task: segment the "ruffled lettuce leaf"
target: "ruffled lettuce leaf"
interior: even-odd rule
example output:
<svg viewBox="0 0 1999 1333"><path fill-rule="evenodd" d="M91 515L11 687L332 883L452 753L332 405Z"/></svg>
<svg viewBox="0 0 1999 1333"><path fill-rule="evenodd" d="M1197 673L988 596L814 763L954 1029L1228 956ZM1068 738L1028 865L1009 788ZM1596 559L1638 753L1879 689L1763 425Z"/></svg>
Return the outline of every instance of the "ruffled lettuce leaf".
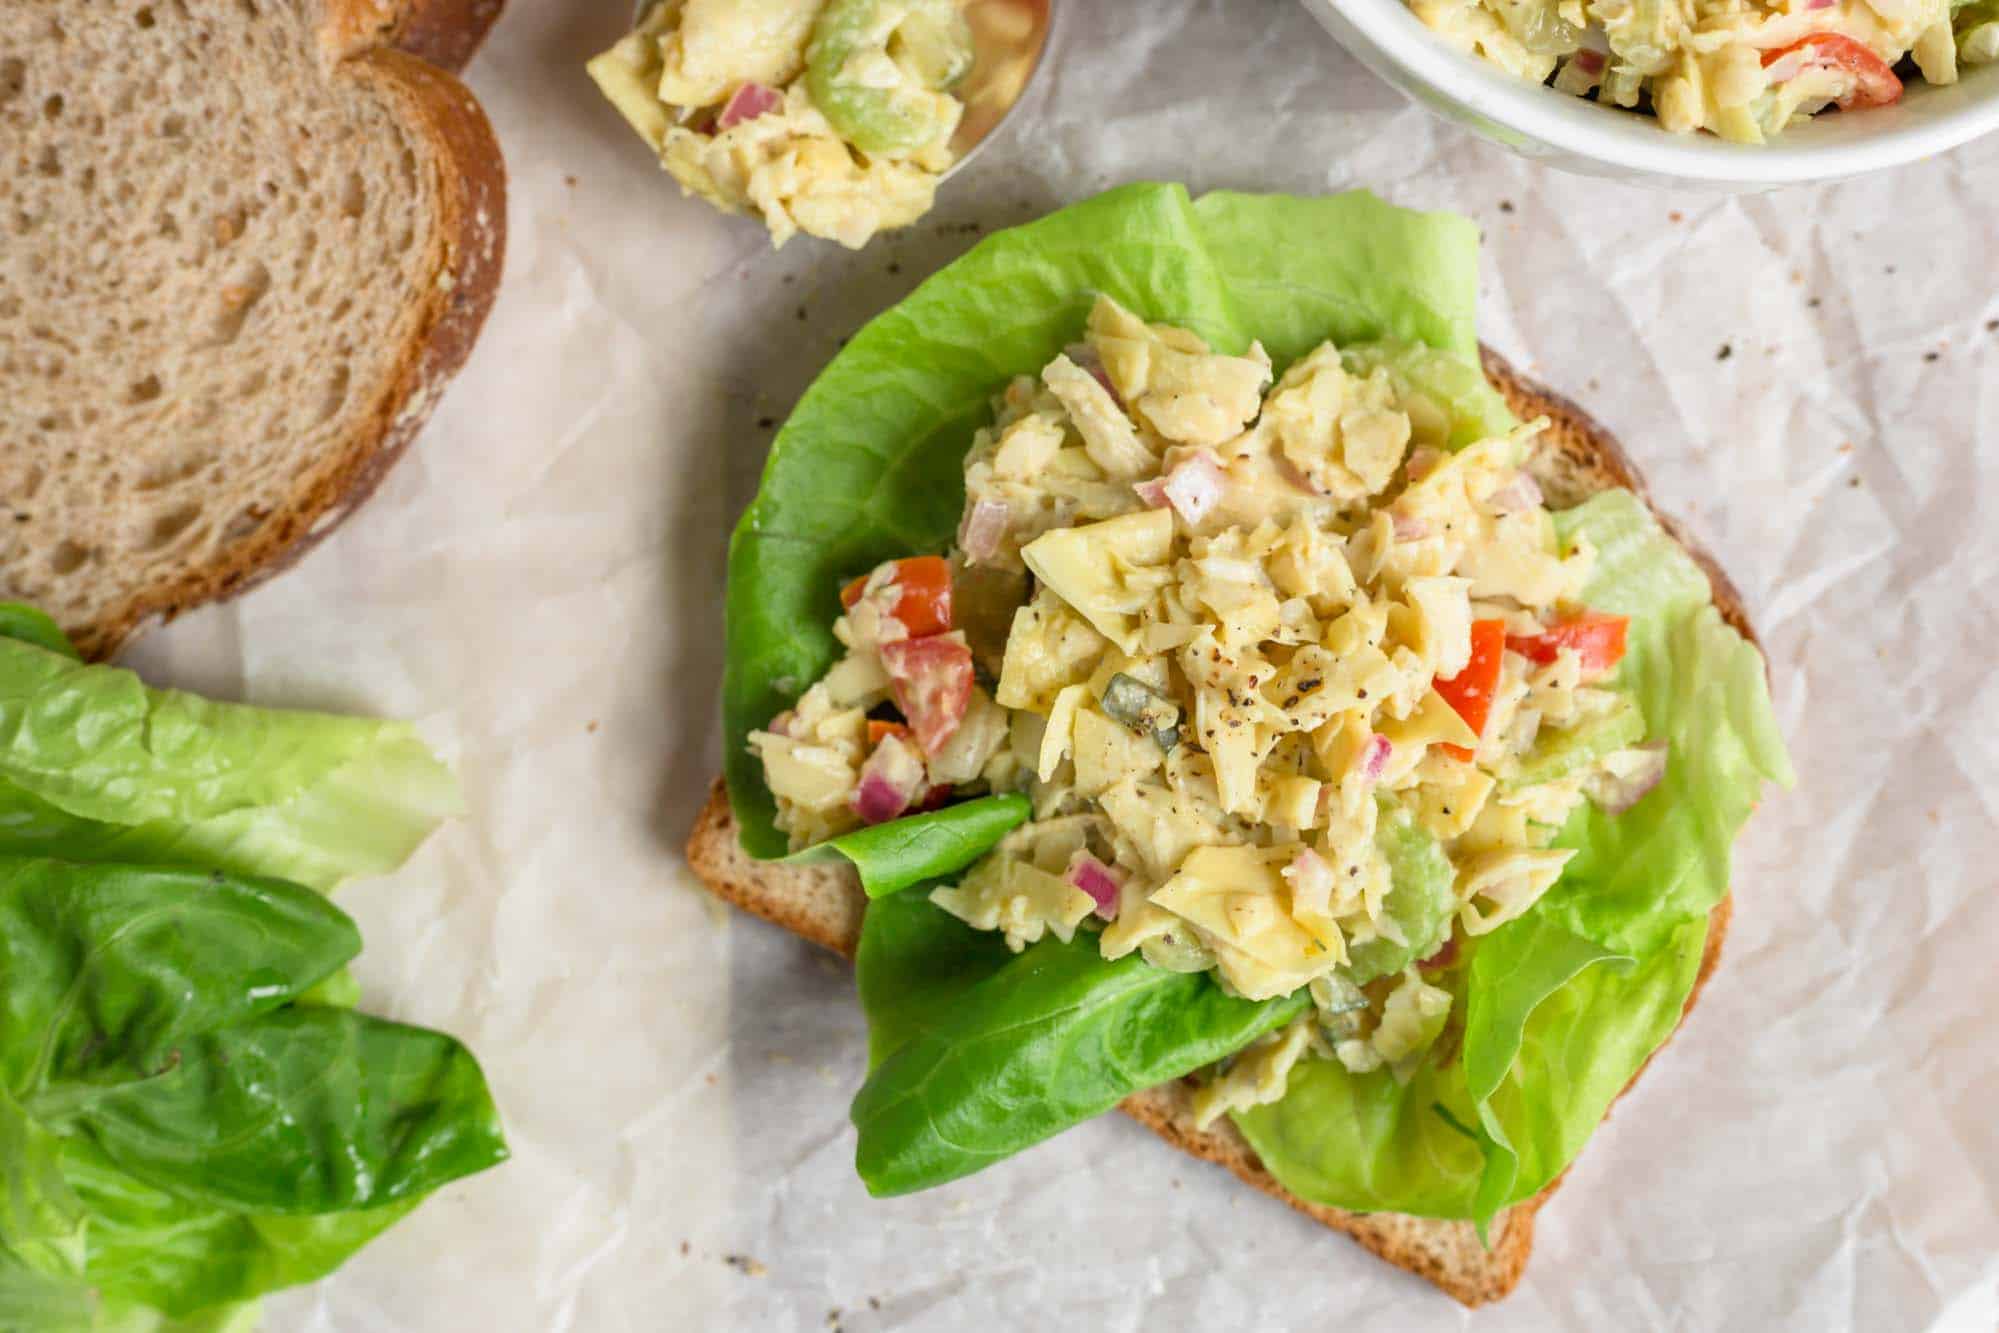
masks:
<svg viewBox="0 0 1999 1333"><path fill-rule="evenodd" d="M1280 1102L1239 1114L1236 1121L1274 1175L1302 1197L1347 1208L1473 1219L1483 1228L1503 1208L1536 1194L1573 1160L1623 1087L1676 1027L1698 971L1711 911L1727 892L1732 844L1767 780L1789 785L1793 776L1773 717L1761 654L1720 619L1705 575L1632 494L1612 490L1556 518L1565 540L1587 540L1599 553L1582 597L1590 606L1632 616L1625 660L1610 683L1632 695L1645 713L1648 738L1670 747L1666 777L1642 802L1615 818L1590 804L1577 812L1556 843L1578 851L1555 887L1530 912L1474 945L1468 965L1448 977L1462 1031L1456 1058L1398 1088L1385 1070L1358 1077L1325 1060L1301 1066Z"/></svg>
<svg viewBox="0 0 1999 1333"><path fill-rule="evenodd" d="M732 537L726 607L725 774L744 849L763 859L786 855L786 840L773 824L774 804L746 740L831 666L839 651L831 632L841 582L887 558L943 549L955 531L963 501L962 460L975 431L990 420L991 400L1014 375L1036 373L1077 336L1097 295L1109 294L1146 317L1191 328L1222 350L1240 352L1259 339L1280 368L1329 337L1344 345L1382 339L1426 344L1475 369L1476 228L1465 218L1400 210L1364 193L1309 199L1215 193L1194 201L1180 185L1126 186L989 238L862 329L809 388L773 443L761 488Z"/></svg>
<svg viewBox="0 0 1999 1333"><path fill-rule="evenodd" d="M441 821L463 810L456 780L407 724L219 703L185 693L147 688L132 671L90 665L14 637L0 637L0 852L81 860L182 865L280 877L325 890L350 877L384 873L401 864Z"/></svg>
<svg viewBox="0 0 1999 1333"><path fill-rule="evenodd" d="M786 858L790 863L822 861L836 854L854 865L868 898L880 898L952 873L973 863L1010 831L1027 821L1032 808L1024 794L1004 794L974 799L940 809L860 829L816 845Z"/></svg>

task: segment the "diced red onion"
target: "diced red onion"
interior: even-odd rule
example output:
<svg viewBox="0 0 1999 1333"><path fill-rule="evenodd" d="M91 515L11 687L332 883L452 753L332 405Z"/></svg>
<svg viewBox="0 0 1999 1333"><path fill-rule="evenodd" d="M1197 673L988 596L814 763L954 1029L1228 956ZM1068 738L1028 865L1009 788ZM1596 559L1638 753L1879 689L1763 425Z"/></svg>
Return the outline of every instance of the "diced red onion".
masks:
<svg viewBox="0 0 1999 1333"><path fill-rule="evenodd" d="M1387 736L1374 732L1363 745L1359 765L1362 775L1370 781L1379 779L1385 769L1393 749L1392 744Z"/></svg>
<svg viewBox="0 0 1999 1333"><path fill-rule="evenodd" d="M792 734L791 729L796 720L796 713L791 710L785 710L772 719L765 729L768 733L789 738Z"/></svg>
<svg viewBox="0 0 1999 1333"><path fill-rule="evenodd" d="M1162 508L1169 503L1165 488L1166 483L1164 478L1154 478L1133 484L1133 490L1148 508Z"/></svg>
<svg viewBox="0 0 1999 1333"><path fill-rule="evenodd" d="M1218 460L1204 449L1187 457L1175 465L1164 479L1164 494L1178 513L1190 524L1198 524L1220 499L1225 481L1225 476Z"/></svg>
<svg viewBox="0 0 1999 1333"><path fill-rule="evenodd" d="M921 757L898 736L891 734L883 737L863 766L851 804L852 810L868 825L878 824L898 817L907 810L916 796L927 791L930 786Z"/></svg>
<svg viewBox="0 0 1999 1333"><path fill-rule="evenodd" d="M1397 512L1392 514L1394 539L1400 542L1405 542L1421 540L1430 534L1431 526L1427 520Z"/></svg>
<svg viewBox="0 0 1999 1333"><path fill-rule="evenodd" d="M971 506L962 522L957 543L973 562L991 559L997 553L1009 523L1009 511L1006 505L996 500L980 499Z"/></svg>
<svg viewBox="0 0 1999 1333"><path fill-rule="evenodd" d="M864 823L871 825L887 822L899 816L908 805L907 797L889 778L879 772L864 772L861 776L852 801L852 808Z"/></svg>
<svg viewBox="0 0 1999 1333"><path fill-rule="evenodd" d="M1666 773L1668 762L1668 750L1665 742L1655 742L1638 748L1645 752L1646 760L1628 775L1614 776L1606 772L1598 774L1590 784L1590 795L1606 813L1615 816L1629 810L1660 783Z"/></svg>
<svg viewBox="0 0 1999 1333"><path fill-rule="evenodd" d="M1079 849L1071 858L1065 874L1066 881L1090 896L1095 903L1095 915L1111 921L1117 916L1121 883L1113 870L1087 851Z"/></svg>
<svg viewBox="0 0 1999 1333"><path fill-rule="evenodd" d="M1584 49L1576 52L1572 61L1586 73L1593 76L1599 75L1604 71L1606 63L1604 55L1598 51ZM1827 4L1835 3L1835 0L1823 0Z"/></svg>
<svg viewBox="0 0 1999 1333"><path fill-rule="evenodd" d="M737 125L760 117L781 107L784 99L780 92L765 85L751 82L740 85L731 96L718 117L717 130L726 131Z"/></svg>
<svg viewBox="0 0 1999 1333"><path fill-rule="evenodd" d="M1420 446L1409 454L1405 467L1407 478L1412 483L1420 481L1434 471L1443 460L1444 455L1441 451L1429 446Z"/></svg>
<svg viewBox="0 0 1999 1333"><path fill-rule="evenodd" d="M1809 11L1818 11L1833 8L1838 0L1810 0L1806 7Z"/></svg>
<svg viewBox="0 0 1999 1333"><path fill-rule="evenodd" d="M951 784L941 783L930 787L916 807L918 812L929 812L941 808L949 802L955 790Z"/></svg>
<svg viewBox="0 0 1999 1333"><path fill-rule="evenodd" d="M1537 481L1526 471L1516 471L1506 484L1496 489L1488 498L1487 503L1496 513L1509 514L1531 511L1541 506L1545 498Z"/></svg>
<svg viewBox="0 0 1999 1333"><path fill-rule="evenodd" d="M1433 971L1448 968L1456 962L1459 951L1458 937L1453 932L1432 955L1417 962L1420 970Z"/></svg>

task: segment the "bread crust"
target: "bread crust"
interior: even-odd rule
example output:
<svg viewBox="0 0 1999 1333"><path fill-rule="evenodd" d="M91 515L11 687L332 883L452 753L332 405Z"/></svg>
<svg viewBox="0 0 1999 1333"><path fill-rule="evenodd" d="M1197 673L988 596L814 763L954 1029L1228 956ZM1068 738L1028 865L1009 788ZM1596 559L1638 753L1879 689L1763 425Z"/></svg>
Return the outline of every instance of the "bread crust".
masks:
<svg viewBox="0 0 1999 1333"><path fill-rule="evenodd" d="M1505 1211L1493 1222L1491 1248L1481 1245L1470 1222L1426 1219L1386 1213L1362 1214L1311 1203L1290 1193L1268 1171L1233 1124L1225 1120L1204 1131L1194 1128L1191 1079L1128 1096L1119 1108L1177 1148L1223 1167L1250 1185L1344 1235L1391 1263L1429 1281L1468 1307L1503 1298L1518 1285L1531 1252L1535 1217L1566 1177L1566 1171L1532 1198ZM690 866L710 893L851 960L858 943L866 899L851 869L843 863L800 865L757 861L742 850L724 783L718 778L685 846ZM1616 439L1573 403L1526 379L1496 353L1483 348L1484 370L1518 417L1550 419L1530 467L1553 503L1566 507L1612 486L1630 489L1650 504L1642 479ZM1661 523L1711 577L1718 608L1726 621L1752 643L1756 641L1739 594L1711 559L1672 520L1654 510ZM1718 965L1733 904L1726 896L1711 912L1702 961L1681 1016L1684 1023ZM1656 1050L1625 1085L1628 1092L1657 1056Z"/></svg>
<svg viewBox="0 0 1999 1333"><path fill-rule="evenodd" d="M406 0L388 32L387 44L440 68L457 74L469 62L504 9L504 0Z"/></svg>
<svg viewBox="0 0 1999 1333"><path fill-rule="evenodd" d="M469 89L438 64L383 43L390 38L414 41L420 50L468 56L500 8L496 0L417 0L385 7L365 0L339 0L327 13L321 44L335 61L335 77L360 80L394 110L413 136L433 147L430 168L438 202L438 227L425 259L436 279L426 286L387 388L370 407L338 463L216 563L189 571L177 579L138 591L89 625L67 627L81 652L93 660L109 657L139 629L205 603L235 596L292 566L369 498L427 421L446 385L466 361L495 299L503 271L506 236L506 173L501 150L486 116ZM467 23L484 20L453 43L444 39L446 20L454 16Z"/></svg>

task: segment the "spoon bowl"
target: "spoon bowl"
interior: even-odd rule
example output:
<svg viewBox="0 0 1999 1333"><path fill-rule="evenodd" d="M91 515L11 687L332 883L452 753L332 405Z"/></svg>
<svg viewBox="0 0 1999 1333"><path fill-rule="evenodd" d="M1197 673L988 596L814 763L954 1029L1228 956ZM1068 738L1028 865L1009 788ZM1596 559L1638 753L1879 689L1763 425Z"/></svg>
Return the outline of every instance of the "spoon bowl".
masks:
<svg viewBox="0 0 1999 1333"><path fill-rule="evenodd" d="M1024 95L1039 69L1052 31L1054 0L965 0L964 13L973 35L974 57L971 69L952 93L964 103L965 111L949 144L955 160L946 175L955 173L992 137Z"/></svg>

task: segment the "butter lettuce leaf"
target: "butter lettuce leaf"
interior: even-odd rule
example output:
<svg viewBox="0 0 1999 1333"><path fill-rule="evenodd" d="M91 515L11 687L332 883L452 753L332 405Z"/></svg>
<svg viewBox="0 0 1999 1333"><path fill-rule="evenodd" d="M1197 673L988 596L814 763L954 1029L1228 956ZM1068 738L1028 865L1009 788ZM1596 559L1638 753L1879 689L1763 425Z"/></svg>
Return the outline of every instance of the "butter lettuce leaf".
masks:
<svg viewBox="0 0 1999 1333"><path fill-rule="evenodd" d="M1134 953L1114 963L1103 959L1095 933L1081 930L1068 942L1047 936L947 1000L876 1066L852 1103L851 1117L859 1133L856 1170L872 1195L890 1196L927 1188L968 1175L1109 1109L1133 1092L1172 1080L1239 1050L1255 1038L1295 1018L1310 1003L1305 993L1259 1003L1227 995L1211 976L1155 968Z"/></svg>
<svg viewBox="0 0 1999 1333"><path fill-rule="evenodd" d="M55 650L0 635L0 852L80 860L177 865L281 877L326 891L348 877L385 873L402 863L439 823L463 810L456 780L406 723L217 703L182 692L150 689L131 671L82 663Z"/></svg>
<svg viewBox="0 0 1999 1333"><path fill-rule="evenodd" d="M868 898L880 898L962 869L978 859L1008 832L1026 822L1032 810L1028 798L1018 793L977 798L934 811L898 819L845 834L786 857L791 863L821 861L836 855L854 864Z"/></svg>
<svg viewBox="0 0 1999 1333"><path fill-rule="evenodd" d="M869 903L855 960L857 987L869 1030L869 1070L915 1036L930 1031L959 996L1003 966L1012 955L998 932L977 930L916 894L902 894Z"/></svg>
<svg viewBox="0 0 1999 1333"><path fill-rule="evenodd" d="M82 661L80 653L52 618L33 606L16 602L0 602L0 636L36 646L76 661Z"/></svg>

